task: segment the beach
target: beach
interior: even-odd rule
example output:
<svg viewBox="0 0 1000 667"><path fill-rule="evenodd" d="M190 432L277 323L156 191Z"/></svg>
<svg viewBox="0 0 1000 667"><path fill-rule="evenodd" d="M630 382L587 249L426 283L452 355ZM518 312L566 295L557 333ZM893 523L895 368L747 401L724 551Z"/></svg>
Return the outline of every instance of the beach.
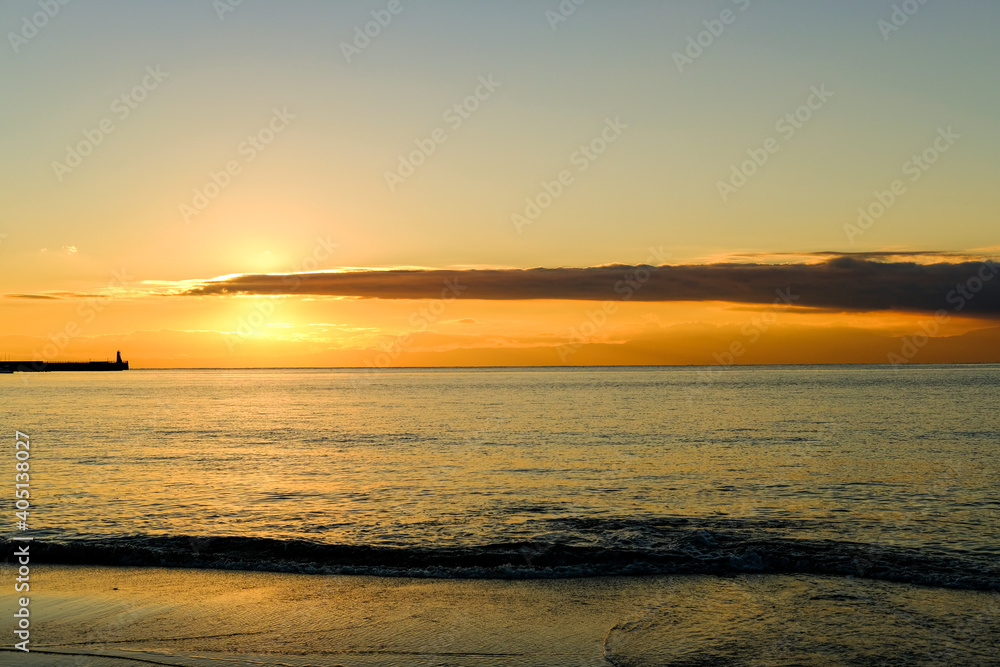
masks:
<svg viewBox="0 0 1000 667"><path fill-rule="evenodd" d="M659 665L729 664L734 665L991 664L1000 645L1000 596L995 593L949 590L850 578L751 575L726 578L708 576L580 578L551 580L472 580L399 578L176 569L38 566L31 593L32 635L30 655L7 650L0 657L6 665L261 665L375 667L394 665L514 666ZM11 578L14 569L4 566L0 576Z"/></svg>

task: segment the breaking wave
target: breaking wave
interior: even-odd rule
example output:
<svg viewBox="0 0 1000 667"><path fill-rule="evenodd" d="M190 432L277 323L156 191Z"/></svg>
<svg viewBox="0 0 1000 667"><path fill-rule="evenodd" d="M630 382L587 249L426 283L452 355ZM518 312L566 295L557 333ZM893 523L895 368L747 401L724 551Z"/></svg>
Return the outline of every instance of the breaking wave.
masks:
<svg viewBox="0 0 1000 667"><path fill-rule="evenodd" d="M54 564L191 568L408 577L528 579L682 574L730 576L744 573L799 574L856 577L931 586L1000 592L1000 566L996 554L797 537L755 522L690 520L644 520L562 519L557 530L551 530L531 540L473 545L379 545L333 544L310 540L236 536L139 535L37 539L31 543L32 562ZM13 553L13 546L24 543L7 541L6 555ZM796 534L809 534L808 526L799 526Z"/></svg>

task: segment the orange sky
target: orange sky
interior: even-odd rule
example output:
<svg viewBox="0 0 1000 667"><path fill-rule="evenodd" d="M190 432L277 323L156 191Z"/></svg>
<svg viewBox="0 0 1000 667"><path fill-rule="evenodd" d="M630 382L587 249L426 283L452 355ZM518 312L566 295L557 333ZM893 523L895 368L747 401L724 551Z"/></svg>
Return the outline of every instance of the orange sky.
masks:
<svg viewBox="0 0 1000 667"><path fill-rule="evenodd" d="M32 329L46 331L45 336L9 334L0 338L0 347L13 358L59 360L112 358L119 348L134 367L359 366L535 365L841 363L924 363L1000 361L1000 321L929 313L838 313L815 309L712 302L660 302L425 300L228 296L194 297L122 297L114 299L1 300L4 321L32 322Z"/></svg>
<svg viewBox="0 0 1000 667"><path fill-rule="evenodd" d="M558 25L534 2L459 3L433 0L411 3L363 49L343 48L373 16L365 3L247 2L220 16L208 2L72 2L0 59L5 137L0 163L0 354L30 360L128 359L134 368L167 367L562 364L673 364L998 361L999 281L989 282L960 308L947 295L997 255L995 161L1000 152L999 89L991 85L1000 56L998 3L924 4L905 28L884 33L889 7L863 0L822 3L672 2L587 3ZM449 272L496 270L479 288L441 301L406 266ZM671 280L626 298L607 266L672 265ZM0 3L0 23L16 33L37 13L37 2ZM717 39L703 32L724 5L737 17ZM768 296L791 286L802 300L775 311ZM712 41L696 58L677 58L695 38ZM539 267L550 270L542 285L515 272ZM761 270L703 269L718 263L760 264ZM311 271L313 288L286 288ZM373 277L350 267L388 271Z"/></svg>

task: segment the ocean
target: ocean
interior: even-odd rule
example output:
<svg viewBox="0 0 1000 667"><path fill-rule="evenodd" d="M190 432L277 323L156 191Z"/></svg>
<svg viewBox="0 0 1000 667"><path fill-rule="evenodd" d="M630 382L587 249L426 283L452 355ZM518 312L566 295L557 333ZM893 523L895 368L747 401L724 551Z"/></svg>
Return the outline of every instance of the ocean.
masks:
<svg viewBox="0 0 1000 667"><path fill-rule="evenodd" d="M31 507L27 530L8 529L5 550L11 563L15 535L32 535L33 563L48 565L215 570L392 580L450 580L450 585L585 585L657 586L705 586L712 613L739 618L740 602L731 587L749 586L794 620L790 590L799 585L802 600L853 600L850 615L873 642L900 620L885 596L917 596L922 629L960 623L964 639L901 632L897 645L863 658L877 661L923 645L929 651L910 658L988 664L995 659L1000 563L1000 365L451 369L135 370L113 373L8 374L0 383L4 428L30 434ZM698 664L696 646L676 660L661 652L679 649L678 637L708 639L647 618L631 627L626 617L601 641L610 664ZM810 655L831 656L800 635L797 646L768 664L813 664ZM628 646L634 657L614 660L615 647ZM686 622L708 611L692 604ZM523 664L498 659L467 664Z"/></svg>

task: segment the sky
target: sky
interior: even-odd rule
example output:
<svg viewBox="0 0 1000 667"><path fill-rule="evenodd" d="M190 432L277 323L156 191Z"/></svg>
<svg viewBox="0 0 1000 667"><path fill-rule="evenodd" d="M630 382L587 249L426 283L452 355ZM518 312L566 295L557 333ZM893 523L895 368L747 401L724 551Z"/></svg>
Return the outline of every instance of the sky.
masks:
<svg viewBox="0 0 1000 667"><path fill-rule="evenodd" d="M996 277L1000 91L996 76L1000 5L989 0L657 1L548 0L203 1L9 0L0 6L0 77L4 91L0 125L0 356L47 361L113 358L118 349L133 367L366 366L824 363L924 363L1000 361L1000 282Z"/></svg>

